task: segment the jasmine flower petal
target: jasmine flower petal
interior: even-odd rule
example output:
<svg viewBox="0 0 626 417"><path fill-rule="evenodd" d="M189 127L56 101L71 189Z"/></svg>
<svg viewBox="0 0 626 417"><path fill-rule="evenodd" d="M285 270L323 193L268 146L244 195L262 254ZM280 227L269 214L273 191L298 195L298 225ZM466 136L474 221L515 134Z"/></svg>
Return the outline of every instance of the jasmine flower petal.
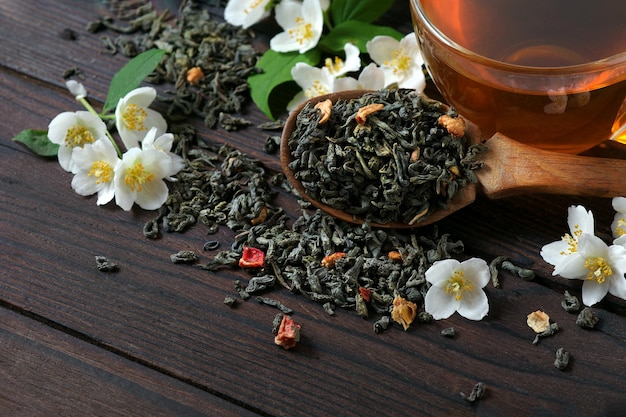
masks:
<svg viewBox="0 0 626 417"><path fill-rule="evenodd" d="M87 91L83 84L74 80L69 80L67 81L66 82L66 86L70 92L71 94L75 96L76 100L79 100L86 97L87 95Z"/></svg>
<svg viewBox="0 0 626 417"><path fill-rule="evenodd" d="M338 77L350 72L354 72L359 70L361 65L360 52L357 46L351 43L346 43L344 47L345 55L345 61L338 57L334 59L328 58L325 61L324 67L328 69L329 73L333 76Z"/></svg>
<svg viewBox="0 0 626 417"><path fill-rule="evenodd" d="M141 207L148 210L158 209L165 201L167 197L167 188L163 179L173 174L173 161L167 153L154 149L147 149L131 148L123 155L122 160L115 168L115 197L117 205L126 210L130 210L135 202Z"/></svg>
<svg viewBox="0 0 626 417"><path fill-rule="evenodd" d="M373 61L380 66L385 75L385 85L388 86L396 85L400 88L414 89L421 92L425 86L425 78L422 67L424 62L415 34L411 33L406 35L403 39L399 41L392 37L388 36L377 36L367 42L366 47L369 54Z"/></svg>
<svg viewBox="0 0 626 417"><path fill-rule="evenodd" d="M491 275L489 269L485 268L486 264L484 260L477 258L471 258L461 263L465 274L471 276L474 283L478 285L479 288L484 288L488 284L491 279Z"/></svg>
<svg viewBox="0 0 626 417"><path fill-rule="evenodd" d="M600 284L594 280L584 280L582 290L582 295L583 303L588 306L592 306L602 300L607 294L609 290L609 286L604 284Z"/></svg>
<svg viewBox="0 0 626 417"><path fill-rule="evenodd" d="M108 139L100 139L94 143L87 145L74 151L73 158L75 169L75 175L72 180L71 186L78 194L86 196L98 193L97 205L102 205L106 204L113 199L115 190L114 185L114 171L116 166L120 161L114 147Z"/></svg>
<svg viewBox="0 0 626 417"><path fill-rule="evenodd" d="M626 197L615 197L612 201L612 205L616 213L613 221L611 225L611 229L614 237L616 239L615 244L623 244L626 243L626 238L622 238L626 235ZM620 239L619 243L616 240Z"/></svg>
<svg viewBox="0 0 626 417"><path fill-rule="evenodd" d="M425 310L436 319L448 318L455 310L464 317L473 320L480 320L488 314L489 308L488 299L482 288L490 281L490 274L488 265L483 259L471 258L461 263L453 258L435 262L425 273L426 280L432 284L425 297Z"/></svg>
<svg viewBox="0 0 626 417"><path fill-rule="evenodd" d="M359 75L358 80L352 77L346 77L336 78L334 81L334 92L352 90L376 90L383 89L385 85L384 74L382 70L375 63L371 63L364 68Z"/></svg>
<svg viewBox="0 0 626 417"><path fill-rule="evenodd" d="M323 19L323 13L319 0L305 0L301 3L293 0L283 0L275 7L275 13L276 21L285 31L274 36L270 41L270 48L278 52L285 52L298 51L303 54L316 46L321 36L324 24Z"/></svg>
<svg viewBox="0 0 626 417"><path fill-rule="evenodd" d="M271 14L267 7L271 0L230 0L226 6L224 13L224 19L230 24L237 26L241 26L244 28L248 28Z"/></svg>
<svg viewBox="0 0 626 417"><path fill-rule="evenodd" d="M118 102L115 113L116 119L116 126L123 143L127 149L138 147L140 143L148 131L153 127L157 127L157 134L163 134L167 129L167 123L160 113L148 108L156 98L156 90L151 87L140 87L130 92Z"/></svg>
<svg viewBox="0 0 626 417"><path fill-rule="evenodd" d="M450 300L450 298L441 287L433 285L428 291L425 297L425 310L432 315L435 320L445 319L450 317L454 312L458 310L460 306L460 302L455 300Z"/></svg>
<svg viewBox="0 0 626 417"><path fill-rule="evenodd" d="M552 275L559 275L565 278L572 279L577 279L582 277L586 275L587 271L585 268L585 258L580 255L581 254L576 253L562 259L560 262L556 264Z"/></svg>
<svg viewBox="0 0 626 417"><path fill-rule="evenodd" d="M460 264L458 260L452 259L444 259L446 260L437 261L426 271L425 276L426 280L435 286L440 286L447 282L450 276L453 275L456 270Z"/></svg>
<svg viewBox="0 0 626 417"><path fill-rule="evenodd" d="M97 116L87 111L78 111L76 112L63 112L56 116L50 123L48 127L48 137L50 141L59 145L58 157L59 163L63 169L72 173L75 169L72 157L74 150L95 142L99 139L106 137L107 128L104 122Z"/></svg>
<svg viewBox="0 0 626 417"><path fill-rule="evenodd" d="M586 210L584 206L579 205L577 206L570 206L568 209L568 225L570 229L570 233L574 236L579 233L583 233L594 234L594 218L593 214L590 210Z"/></svg>
<svg viewBox="0 0 626 417"><path fill-rule="evenodd" d="M460 315L468 319L477 321L482 319L488 314L489 308L487 296L483 291L471 291L465 295L457 310Z"/></svg>
<svg viewBox="0 0 626 417"><path fill-rule="evenodd" d="M167 198L168 194L168 189L166 185L163 181L153 181L145 184L142 192L137 194L135 201L141 208L148 210L155 210L160 208Z"/></svg>
<svg viewBox="0 0 626 417"><path fill-rule="evenodd" d="M327 68L318 68L302 62L298 62L291 70L291 74L294 81L301 87L303 91L295 96L290 102L287 107L289 111L293 110L297 106L308 99L330 93L334 90L335 77L331 75Z"/></svg>
<svg viewBox="0 0 626 417"><path fill-rule="evenodd" d="M560 240L545 245L541 248L540 254L544 260L546 262L552 265L555 265L562 261L563 254L568 250L568 243L564 240Z"/></svg>

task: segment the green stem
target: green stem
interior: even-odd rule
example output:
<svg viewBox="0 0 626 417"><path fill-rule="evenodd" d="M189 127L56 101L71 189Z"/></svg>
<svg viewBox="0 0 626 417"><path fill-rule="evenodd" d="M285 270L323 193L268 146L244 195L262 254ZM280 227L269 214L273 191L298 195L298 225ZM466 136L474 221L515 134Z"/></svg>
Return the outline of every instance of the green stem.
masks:
<svg viewBox="0 0 626 417"><path fill-rule="evenodd" d="M87 98L82 97L77 100L91 113L103 119L110 119L115 117L114 115L108 116L99 114L95 110L91 105L86 99ZM112 144L118 155L121 159L123 155L119 147L114 139L110 133L107 128L106 134Z"/></svg>

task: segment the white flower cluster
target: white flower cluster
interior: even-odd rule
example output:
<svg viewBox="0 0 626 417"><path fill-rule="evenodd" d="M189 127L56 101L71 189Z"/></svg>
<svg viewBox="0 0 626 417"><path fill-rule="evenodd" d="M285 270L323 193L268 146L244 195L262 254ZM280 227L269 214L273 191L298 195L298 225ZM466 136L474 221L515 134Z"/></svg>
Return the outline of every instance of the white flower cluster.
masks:
<svg viewBox="0 0 626 417"><path fill-rule="evenodd" d="M626 197L615 197L611 202L616 213L611 228L614 240L609 246L595 234L593 213L582 206L571 206L568 210L568 223L570 231L558 241L545 245L541 250L541 255L546 262L554 266L553 275L559 275L565 278L583 280L582 291L583 304L591 306L601 301L608 293L626 300ZM462 262L452 259L437 261L425 272L426 279L431 285L425 297L425 310L438 320L448 318L456 311L467 319L480 320L488 314L489 304L483 289L491 279L488 264L482 259L472 258Z"/></svg>
<svg viewBox="0 0 626 417"><path fill-rule="evenodd" d="M169 191L163 179L173 180L173 176L181 170L184 164L183 158L171 152L174 136L170 133L166 133L167 123L160 113L148 108L156 97L156 89L149 87L141 87L130 92L118 102L115 113L116 128L127 151L122 154L102 119L85 100L87 93L83 85L73 81L68 81L67 86L71 93L89 109L89 111L64 112L56 116L48 125L48 137L50 141L59 145L58 160L63 169L74 174L71 185L78 194L86 196L94 194L98 194L97 205L105 205L114 198L117 205L125 210L130 210L134 203L147 210L159 209L167 197Z"/></svg>
<svg viewBox="0 0 626 417"><path fill-rule="evenodd" d="M358 48L354 44L347 43L344 48L346 58L344 62L339 56L333 60L327 59L323 67L319 68L301 62L296 64L291 71L292 78L302 89L287 106L288 111L296 108L299 104L308 99L333 92L364 89L377 90L393 86L423 92L426 82L422 66L424 62L415 35L412 32L399 41L389 36L376 36L366 44L369 56L374 62L361 69L361 61ZM352 72L357 72L361 70L358 80L345 74Z"/></svg>
<svg viewBox="0 0 626 417"><path fill-rule="evenodd" d="M626 197L617 197L611 200L616 213L611 226L614 239L609 246L599 237L595 235L594 220L593 213L582 206L571 206L568 210L568 221L569 231L558 241L545 245L541 251L541 255L546 262L554 266L553 275L559 275L565 278L583 280L582 291L582 297L584 305L591 306L599 302L609 293L626 300Z"/></svg>
<svg viewBox="0 0 626 417"><path fill-rule="evenodd" d="M286 107L290 111L307 99L334 92L358 89L367 89L376 90L393 86L400 88L413 89L419 92L423 91L426 83L422 66L424 62L414 33L409 33L401 41L389 36L376 36L366 44L368 54L374 62L364 68L356 79L345 74L361 71L360 51L355 45L348 43L344 46L345 61L338 57L327 59L321 69L302 62L295 64L291 71L292 78L302 89ZM270 48L277 52L288 52L297 51L303 54L317 46L324 28L324 11L329 7L330 1L314 0L281 0L275 7L276 22L284 29L270 40ZM247 28L270 15L271 0L229 0L224 14L225 20L229 23Z"/></svg>

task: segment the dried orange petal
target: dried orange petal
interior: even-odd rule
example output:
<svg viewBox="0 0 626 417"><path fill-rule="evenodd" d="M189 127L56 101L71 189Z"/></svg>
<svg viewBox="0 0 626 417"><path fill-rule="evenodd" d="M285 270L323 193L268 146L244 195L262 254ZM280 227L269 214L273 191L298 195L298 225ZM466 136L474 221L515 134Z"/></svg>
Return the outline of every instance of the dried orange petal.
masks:
<svg viewBox="0 0 626 417"><path fill-rule="evenodd" d="M417 307L415 303L409 301L404 298L398 296L394 299L393 304L393 309L391 315L392 319L403 326L404 330L406 331L415 319L417 312Z"/></svg>
<svg viewBox="0 0 626 417"><path fill-rule="evenodd" d="M530 313L527 317L527 322L528 326L532 328L536 333L541 333L545 331L550 326L549 319L549 315L544 312L540 310Z"/></svg>

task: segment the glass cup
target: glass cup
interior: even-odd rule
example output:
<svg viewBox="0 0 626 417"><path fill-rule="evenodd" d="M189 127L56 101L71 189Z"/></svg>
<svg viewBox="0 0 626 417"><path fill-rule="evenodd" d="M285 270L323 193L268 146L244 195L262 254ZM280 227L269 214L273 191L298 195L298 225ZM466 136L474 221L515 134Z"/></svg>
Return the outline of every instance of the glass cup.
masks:
<svg viewBox="0 0 626 417"><path fill-rule="evenodd" d="M479 126L486 139L498 131L520 142L539 148L566 153L580 153L612 138L626 141L626 29L623 19L626 14L626 2L610 0L466 0L411 0L410 4L415 33L421 46L426 68L443 98L461 114Z"/></svg>

